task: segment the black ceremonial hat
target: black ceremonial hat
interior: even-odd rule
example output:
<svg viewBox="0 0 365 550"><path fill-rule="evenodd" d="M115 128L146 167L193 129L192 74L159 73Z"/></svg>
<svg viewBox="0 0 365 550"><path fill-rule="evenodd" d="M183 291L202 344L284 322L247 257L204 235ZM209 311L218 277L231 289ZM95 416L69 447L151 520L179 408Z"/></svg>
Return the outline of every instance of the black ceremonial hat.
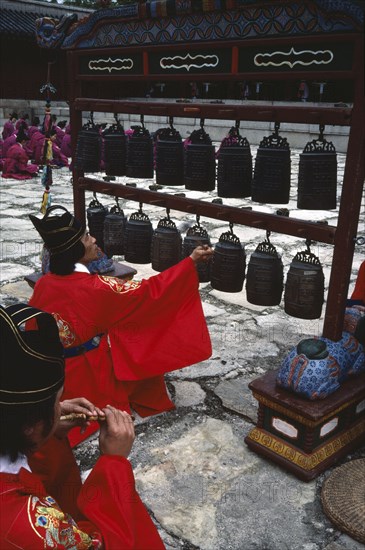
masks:
<svg viewBox="0 0 365 550"><path fill-rule="evenodd" d="M64 367L63 348L60 341L57 325L52 315L24 304L18 304L5 308L0 305L0 404L11 405L33 404L42 402L48 399L60 389L64 382ZM31 330L25 330L24 323L31 322Z"/></svg>
<svg viewBox="0 0 365 550"><path fill-rule="evenodd" d="M42 238L51 255L63 253L73 247L84 236L85 228L65 207L58 205L54 205L47 209L46 213L42 220L30 214L29 217ZM57 209L63 210L63 214L59 215L50 215Z"/></svg>

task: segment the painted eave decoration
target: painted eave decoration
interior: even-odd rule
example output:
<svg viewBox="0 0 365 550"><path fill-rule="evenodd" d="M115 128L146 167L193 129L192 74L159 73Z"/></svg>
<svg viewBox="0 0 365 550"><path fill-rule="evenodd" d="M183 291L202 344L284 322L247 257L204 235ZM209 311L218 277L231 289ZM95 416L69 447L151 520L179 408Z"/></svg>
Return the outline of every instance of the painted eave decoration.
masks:
<svg viewBox="0 0 365 550"><path fill-rule="evenodd" d="M38 43L41 47L71 49L125 47L190 43L237 41L253 38L363 32L364 10L360 2L353 0L319 0L291 2L287 1L258 3L251 0L219 0L207 3L202 0L153 0L145 2L98 10L80 21L43 18L37 20L36 34ZM289 58L280 62L290 62Z"/></svg>

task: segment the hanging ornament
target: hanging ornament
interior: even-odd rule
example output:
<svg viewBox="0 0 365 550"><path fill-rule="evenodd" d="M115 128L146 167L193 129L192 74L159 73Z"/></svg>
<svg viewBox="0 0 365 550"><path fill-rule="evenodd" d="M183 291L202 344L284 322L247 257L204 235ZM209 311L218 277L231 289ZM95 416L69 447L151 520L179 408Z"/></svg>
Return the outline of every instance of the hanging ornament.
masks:
<svg viewBox="0 0 365 550"><path fill-rule="evenodd" d="M45 113L43 123L43 132L45 136L45 140L42 154L43 168L41 176L41 182L44 188L40 210L42 214L46 213L47 208L51 206L51 195L50 188L53 182L52 175L52 170L51 163L53 158L52 151L52 143L50 137L52 125L51 114L51 94L57 91L50 81L50 68L53 63L49 62L47 72L47 83L43 85L40 89L41 94L45 93L46 97Z"/></svg>

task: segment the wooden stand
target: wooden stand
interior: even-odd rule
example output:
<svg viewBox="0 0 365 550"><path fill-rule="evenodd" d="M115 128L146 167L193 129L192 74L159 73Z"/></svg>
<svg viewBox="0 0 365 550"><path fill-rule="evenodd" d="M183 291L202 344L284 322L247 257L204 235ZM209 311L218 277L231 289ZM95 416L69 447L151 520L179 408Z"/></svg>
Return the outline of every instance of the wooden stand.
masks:
<svg viewBox="0 0 365 550"><path fill-rule="evenodd" d="M257 453L272 460L304 481L312 480L364 441L365 429L365 374L353 377L346 381L337 392L322 400L311 401L283 389L276 385L277 369L251 382L248 386L259 403L258 419L257 426L251 430L245 439L246 444Z"/></svg>

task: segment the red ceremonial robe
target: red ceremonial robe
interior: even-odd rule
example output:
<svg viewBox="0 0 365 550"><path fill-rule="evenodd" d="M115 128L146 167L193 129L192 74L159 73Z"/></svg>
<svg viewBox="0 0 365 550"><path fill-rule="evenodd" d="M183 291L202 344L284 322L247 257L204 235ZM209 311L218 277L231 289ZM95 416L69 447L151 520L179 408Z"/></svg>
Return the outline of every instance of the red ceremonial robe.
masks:
<svg viewBox="0 0 365 550"><path fill-rule="evenodd" d="M83 550L99 549L110 550L163 550L165 547L135 488L133 472L129 461L123 457L107 455L100 457L83 486L78 469L67 439L61 440L52 437L29 461L32 472L23 467L16 473L0 472L1 513L0 518L0 550L24 549L29 550L41 550L45 548Z"/></svg>
<svg viewBox="0 0 365 550"><path fill-rule="evenodd" d="M355 287L351 296L352 301L353 300L361 300L365 305L365 261L363 261L359 269L355 285Z"/></svg>
<svg viewBox="0 0 365 550"><path fill-rule="evenodd" d="M5 178L11 178L21 180L31 179L33 177L38 173L38 166L32 164L28 164L29 159L27 153L19 143L15 143L15 144L11 146L7 152L7 156L4 160L3 172L2 176Z"/></svg>
<svg viewBox="0 0 365 550"><path fill-rule="evenodd" d="M41 277L37 283L29 303L33 306L51 313L57 321L61 340L65 348L79 346L99 334L104 334L98 347L81 355L66 359L66 375L63 399L84 396L97 406L103 407L108 403L129 412L129 403L142 417L174 408L166 392L163 374L207 359L211 354L211 344L199 294L199 283L196 268L191 258L187 258L167 270L140 282L124 281L116 278L77 271L67 277L49 273ZM70 441L74 445L90 434L90 429L82 436L73 434L74 430L70 434Z"/></svg>

